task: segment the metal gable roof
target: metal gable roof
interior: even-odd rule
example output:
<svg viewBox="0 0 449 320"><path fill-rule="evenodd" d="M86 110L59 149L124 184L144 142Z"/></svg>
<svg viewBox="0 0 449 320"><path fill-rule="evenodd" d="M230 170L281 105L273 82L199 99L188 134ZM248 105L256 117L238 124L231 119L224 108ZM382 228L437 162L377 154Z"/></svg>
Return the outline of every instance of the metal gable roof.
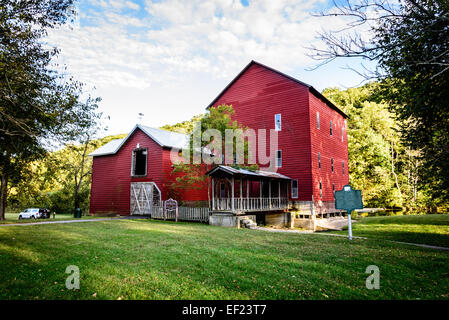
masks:
<svg viewBox="0 0 449 320"><path fill-rule="evenodd" d="M88 155L91 156L97 156L104 155L113 154L117 152L119 147L122 143L124 139L114 139L116 140L112 140L106 144L97 149Z"/></svg>
<svg viewBox="0 0 449 320"><path fill-rule="evenodd" d="M282 179L291 180L291 178L276 172L258 170L256 171L252 171L245 169L241 169L243 168L237 169L229 166L219 165L218 166L213 169L212 169L206 173L206 174L210 175L218 171L223 171L231 175L237 175L252 176L256 177L269 178Z"/></svg>
<svg viewBox="0 0 449 320"><path fill-rule="evenodd" d="M175 148L181 149L185 147L189 141L189 136L184 134L173 132L155 128L150 127L137 124L131 131L124 139L117 139L113 140L89 154L89 156L101 156L115 154L134 132L135 130L139 129L143 132L162 147Z"/></svg>
<svg viewBox="0 0 449 320"><path fill-rule="evenodd" d="M258 65L269 70L289 79L302 85L308 88L310 92L327 104L331 109L336 111L346 118L350 117L347 115L330 101L317 90L312 86L299 80L279 71L275 69L253 60L251 62L228 84L216 97L206 108L207 109L214 105L214 104L227 90L230 87L239 79L241 75L243 75L248 68L253 65Z"/></svg>

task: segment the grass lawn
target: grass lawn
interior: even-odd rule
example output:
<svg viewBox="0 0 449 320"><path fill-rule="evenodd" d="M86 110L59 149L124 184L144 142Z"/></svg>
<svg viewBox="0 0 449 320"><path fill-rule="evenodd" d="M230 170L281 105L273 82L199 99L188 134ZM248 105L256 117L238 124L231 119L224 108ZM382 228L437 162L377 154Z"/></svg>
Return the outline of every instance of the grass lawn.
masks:
<svg viewBox="0 0 449 320"><path fill-rule="evenodd" d="M16 213L5 213L5 216L6 220L2 221L0 221L0 224L24 223L49 221L60 220L71 220L75 219L73 214L56 214L55 219L53 219L52 213L50 219L26 219L18 220L18 216L19 214L18 212ZM82 218L76 218L79 219L87 219L98 218L102 218L104 217L96 216L84 216L83 214Z"/></svg>
<svg viewBox="0 0 449 320"><path fill-rule="evenodd" d="M440 246L449 247L449 214L431 214L427 215L410 215L360 218L353 225L353 235L379 239L384 239ZM340 234L347 234L347 229L344 231L332 232Z"/></svg>
<svg viewBox="0 0 449 320"><path fill-rule="evenodd" d="M354 240L350 242L344 238L313 234L276 233L245 229L230 229L195 223L181 223L147 220L118 220L101 222L24 226L0 227L0 291L0 299L256 299L449 299L449 253L377 240ZM369 290L365 288L366 268L370 265L377 265L380 270L380 290ZM80 268L80 290L69 290L65 288L66 268L71 264Z"/></svg>

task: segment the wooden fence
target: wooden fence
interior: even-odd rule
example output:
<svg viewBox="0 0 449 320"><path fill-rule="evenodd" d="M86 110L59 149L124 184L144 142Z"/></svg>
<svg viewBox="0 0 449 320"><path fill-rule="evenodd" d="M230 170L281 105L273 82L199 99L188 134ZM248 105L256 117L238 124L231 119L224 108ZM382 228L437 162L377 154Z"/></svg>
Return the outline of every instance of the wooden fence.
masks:
<svg viewBox="0 0 449 320"><path fill-rule="evenodd" d="M205 207L178 207L178 220L183 221L187 221L208 222L209 220L209 208ZM164 219L164 211L162 206L153 206L153 211L150 218L159 219ZM175 220L175 211L168 211L165 218L168 220Z"/></svg>

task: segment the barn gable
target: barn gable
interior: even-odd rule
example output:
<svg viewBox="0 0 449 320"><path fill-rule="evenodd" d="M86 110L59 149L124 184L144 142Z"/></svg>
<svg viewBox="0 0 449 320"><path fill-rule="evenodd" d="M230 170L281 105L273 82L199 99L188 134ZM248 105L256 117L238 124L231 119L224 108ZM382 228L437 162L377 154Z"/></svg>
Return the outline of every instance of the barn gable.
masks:
<svg viewBox="0 0 449 320"><path fill-rule="evenodd" d="M260 63L253 60L221 91L218 95L206 108L207 110L216 103L226 92L229 88L233 86L238 79L244 74L245 74L250 67L256 65L262 67L275 73L307 88L308 88L309 92L325 103L328 107L340 113L343 117L348 118L348 116L312 86L299 80L277 70Z"/></svg>
<svg viewBox="0 0 449 320"><path fill-rule="evenodd" d="M189 136L184 134L163 130L137 124L124 139L117 139L113 140L92 152L88 156L101 156L115 154L119 151L122 146L124 145L138 128L154 141L162 147L170 148L174 148L181 149L185 147L189 141Z"/></svg>

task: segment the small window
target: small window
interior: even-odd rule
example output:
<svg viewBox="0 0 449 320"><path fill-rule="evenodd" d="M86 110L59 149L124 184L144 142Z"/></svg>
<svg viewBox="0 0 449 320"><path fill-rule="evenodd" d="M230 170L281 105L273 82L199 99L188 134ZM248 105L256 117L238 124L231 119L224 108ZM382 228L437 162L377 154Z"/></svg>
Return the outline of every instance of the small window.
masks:
<svg viewBox="0 0 449 320"><path fill-rule="evenodd" d="M342 126L341 131L341 142L344 142L344 129Z"/></svg>
<svg viewBox="0 0 449 320"><path fill-rule="evenodd" d="M333 158L331 158L331 168L332 174L334 171L334 165Z"/></svg>
<svg viewBox="0 0 449 320"><path fill-rule="evenodd" d="M333 130L332 119L330 122L330 136L334 135L333 134Z"/></svg>
<svg viewBox="0 0 449 320"><path fill-rule="evenodd" d="M282 127L281 120L281 114L275 114L275 131L281 131Z"/></svg>
<svg viewBox="0 0 449 320"><path fill-rule="evenodd" d="M318 153L318 164L320 170L321 168L321 155L322 154Z"/></svg>
<svg viewBox="0 0 449 320"><path fill-rule="evenodd" d="M147 150L148 149L144 148L133 149L132 176L146 176L147 174Z"/></svg>
<svg viewBox="0 0 449 320"><path fill-rule="evenodd" d="M294 198L298 198L298 180L292 180L291 183L291 197Z"/></svg>
<svg viewBox="0 0 449 320"><path fill-rule="evenodd" d="M318 111L317 114L317 129L320 129L320 115Z"/></svg>
<svg viewBox="0 0 449 320"><path fill-rule="evenodd" d="M345 164L343 160L342 165L342 174L345 175Z"/></svg>
<svg viewBox="0 0 449 320"><path fill-rule="evenodd" d="M280 168L281 166L282 168L282 152L281 150L277 150L276 155L276 167Z"/></svg>
<svg viewBox="0 0 449 320"><path fill-rule="evenodd" d="M323 195L322 190L322 183L320 180L319 184L320 192L320 197L321 199Z"/></svg>

